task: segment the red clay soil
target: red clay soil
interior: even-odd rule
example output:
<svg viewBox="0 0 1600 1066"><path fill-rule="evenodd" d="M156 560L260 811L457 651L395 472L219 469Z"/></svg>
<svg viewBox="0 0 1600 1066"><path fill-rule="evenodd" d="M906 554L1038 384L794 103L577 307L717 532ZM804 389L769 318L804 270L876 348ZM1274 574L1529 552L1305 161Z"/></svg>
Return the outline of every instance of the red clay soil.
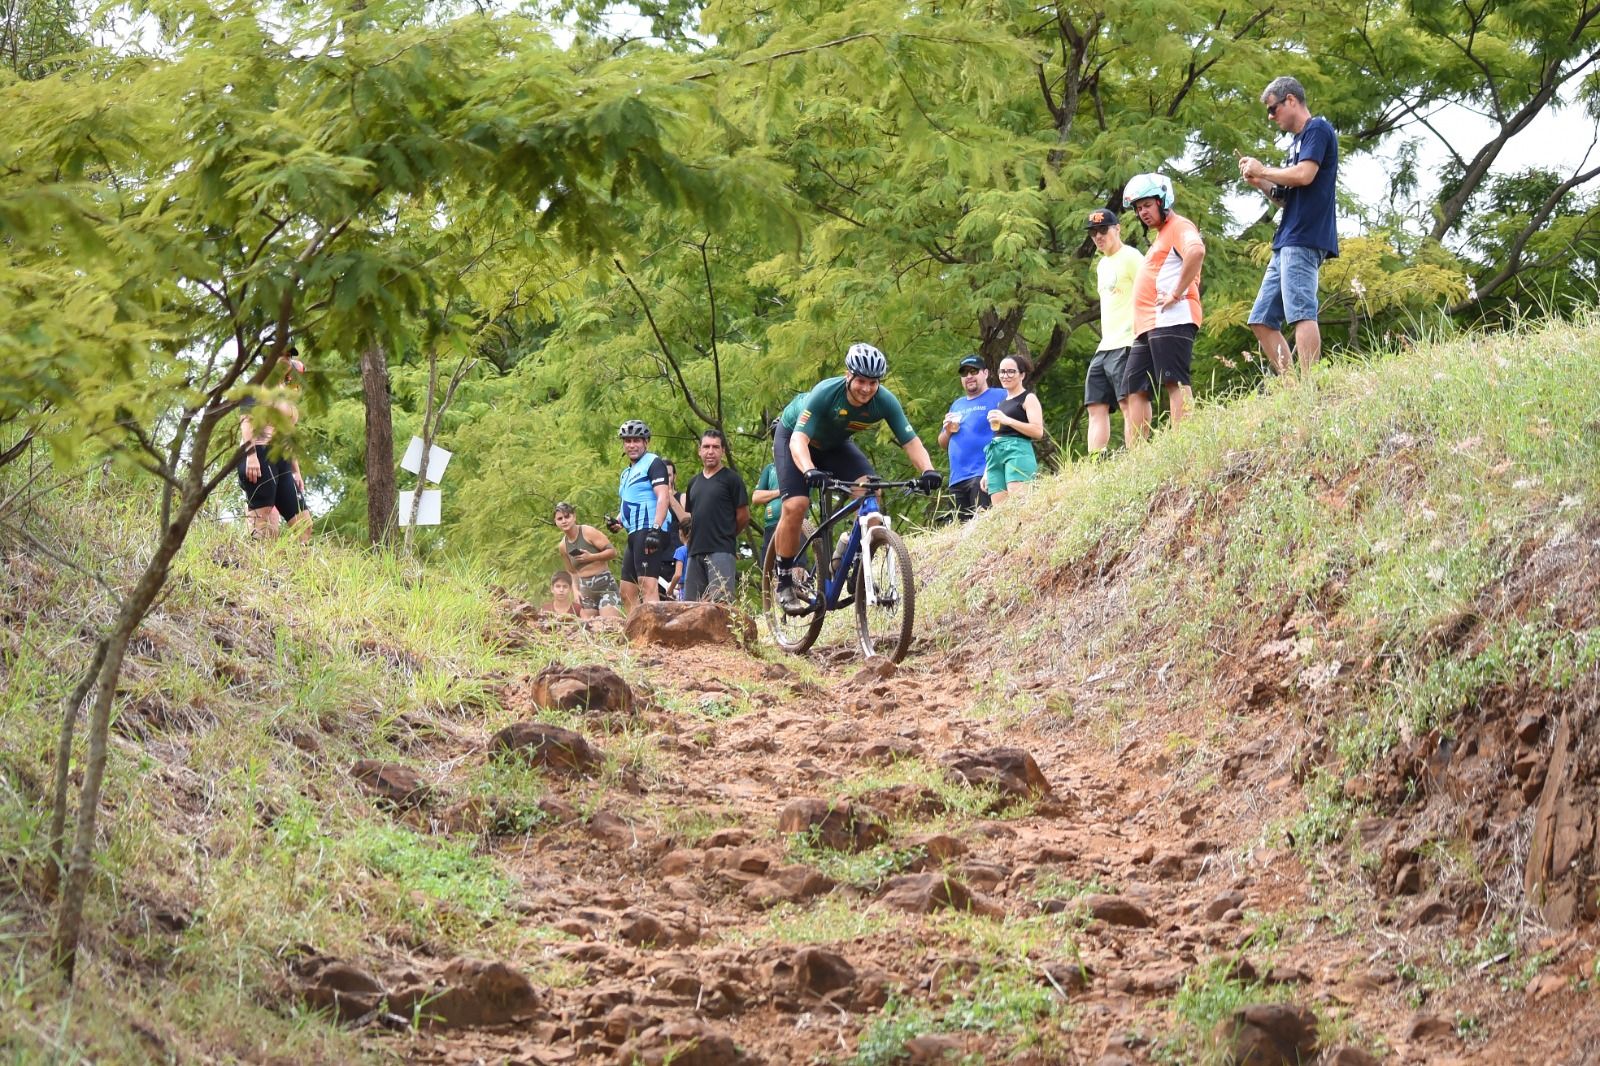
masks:
<svg viewBox="0 0 1600 1066"><path fill-rule="evenodd" d="M1301 781L1319 740L1275 698L1271 669L1238 678L1238 716L1210 760L1194 760L1170 738L1208 736L1196 710L1142 707L1108 734L1048 710L1049 676L996 675L986 654L934 655L918 648L898 670L865 668L844 645L814 651L818 682L732 646L658 651L646 662L654 694L636 693L635 707L657 748L651 773L607 790L554 774L545 808L561 825L528 835L485 837L521 885L514 909L545 932L539 973L558 975L509 1023L371 1035L373 1044L415 1063L696 1063L848 1061L887 996L938 1005L982 972L978 951L925 916L906 912L884 932L805 947L772 938L770 904L784 898L792 917L844 900L851 912L887 913L886 890L909 907L949 905L938 885L957 881L963 903L999 931L1052 908L1040 884L1079 884L1092 894L1055 905L1090 908L1095 918L1028 960L1040 983L1069 1000L1070 1031L1048 1055L976 1032L910 1043L904 1061L932 1061L952 1050L985 1062L1153 1063L1179 1022L1170 1001L1187 977L1224 958L1324 1020L1324 1048L1353 1034L1383 1062L1578 1063L1600 1061L1596 928L1577 902L1568 931L1540 933L1538 910L1516 907L1519 886L1495 873L1564 857L1581 813L1569 805L1546 817L1527 778L1554 744L1592 761L1597 737L1560 734L1569 709L1540 704L1541 694L1515 694L1455 742L1473 747L1471 757L1439 758L1439 738L1418 738L1387 776L1349 784L1379 794L1420 781L1402 813L1362 823L1375 861L1360 869L1337 847L1308 867L1282 829L1302 807ZM1033 796L1030 813L947 822L938 841L915 839L906 813L938 810L939 798L907 787L858 798L891 820L894 846L927 853L910 866L944 876L881 886L831 885L788 853L779 817L796 799L839 797L841 782L901 755L937 767L1004 746L1030 753L1051 791ZM1503 858L1487 876L1448 866L1427 845L1448 819L1466 819ZM385 979L408 967L430 974L461 946L437 945L363 961ZM1461 958L1505 915L1518 923L1515 956ZM1129 699L1126 684L1109 677L1070 695L1078 708ZM615 720L582 731L597 749L616 741ZM1561 827L1554 838L1529 840L1534 821ZM719 709L743 697L755 708L732 718ZM661 709L700 703L707 714Z"/></svg>

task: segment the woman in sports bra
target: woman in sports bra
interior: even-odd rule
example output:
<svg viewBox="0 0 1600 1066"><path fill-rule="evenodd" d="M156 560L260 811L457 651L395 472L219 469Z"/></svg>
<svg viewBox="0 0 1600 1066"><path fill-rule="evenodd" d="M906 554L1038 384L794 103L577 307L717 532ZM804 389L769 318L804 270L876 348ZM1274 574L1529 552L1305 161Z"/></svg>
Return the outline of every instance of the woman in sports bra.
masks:
<svg viewBox="0 0 1600 1066"><path fill-rule="evenodd" d="M997 508L1011 491L1019 493L1038 474L1033 442L1044 436L1042 408L1036 394L1024 386L1033 369L1030 359L1021 355L1010 355L999 360L998 371L1000 385L1007 390L1007 397L995 408L988 412L989 423L996 433L985 449L986 465L984 487Z"/></svg>
<svg viewBox="0 0 1600 1066"><path fill-rule="evenodd" d="M577 589L579 608L582 617L622 618L620 589L608 563L618 555L617 550L603 533L594 527L578 523L574 505L561 501L554 507L554 521L563 536L558 547L564 568L572 575Z"/></svg>

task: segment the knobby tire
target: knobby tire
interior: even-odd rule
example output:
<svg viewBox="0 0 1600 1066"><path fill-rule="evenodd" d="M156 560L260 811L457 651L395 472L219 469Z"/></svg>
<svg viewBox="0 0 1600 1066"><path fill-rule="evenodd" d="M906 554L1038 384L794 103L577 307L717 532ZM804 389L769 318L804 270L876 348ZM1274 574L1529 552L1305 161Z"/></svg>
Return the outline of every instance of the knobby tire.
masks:
<svg viewBox="0 0 1600 1066"><path fill-rule="evenodd" d="M914 625L915 584L913 567L905 545L897 533L878 525L869 530L855 576L854 591L857 626L862 654L868 657L880 655L898 664L910 648ZM874 592L878 602L868 605L864 570L871 566Z"/></svg>
<svg viewBox="0 0 1600 1066"><path fill-rule="evenodd" d="M793 654L803 653L813 645L820 634L826 619L826 611L820 608L807 615L792 616L787 614L776 601L776 543L770 543L762 564L761 579L762 607L768 629L779 648ZM820 585L811 575L826 575L829 571L831 548L822 538L804 548L795 565L796 582L809 589L813 599L819 594ZM802 538L809 538L814 531L813 524L807 520L802 529Z"/></svg>

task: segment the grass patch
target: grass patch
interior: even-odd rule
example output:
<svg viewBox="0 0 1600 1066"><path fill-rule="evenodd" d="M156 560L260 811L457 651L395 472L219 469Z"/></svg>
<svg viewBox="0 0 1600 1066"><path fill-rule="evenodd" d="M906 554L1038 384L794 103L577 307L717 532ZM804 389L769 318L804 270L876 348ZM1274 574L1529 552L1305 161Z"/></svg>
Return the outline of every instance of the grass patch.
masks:
<svg viewBox="0 0 1600 1066"><path fill-rule="evenodd" d="M1165 1005L1173 1022L1172 1032L1153 1046L1152 1056L1156 1062L1197 1066L1217 1066L1229 1060L1226 1041L1219 1041L1216 1032L1218 1023L1230 1018L1235 1011L1251 1004L1288 1001L1292 998L1286 987L1255 981L1243 981L1231 973L1232 963L1227 959L1216 959L1189 972L1175 997Z"/></svg>
<svg viewBox="0 0 1600 1066"><path fill-rule="evenodd" d="M863 906L860 902L830 895L805 905L781 904L765 914L760 925L735 931L730 938L741 945L786 944L799 945L843 943L903 931L910 922L905 916L880 906Z"/></svg>
<svg viewBox="0 0 1600 1066"><path fill-rule="evenodd" d="M793 862L811 866L834 881L855 886L875 892L890 878L904 871L924 857L924 849L897 847L892 843L885 843L857 852L840 851L820 845L813 834L797 833L791 835L787 844L789 858Z"/></svg>
<svg viewBox="0 0 1600 1066"><path fill-rule="evenodd" d="M974 1064L1008 1060L1026 1055L1047 1057L1065 1050L1065 1034L1070 1031L1071 1020L1068 1006L1060 994L1025 971L1013 968L984 969L962 988L951 993L946 1005L935 1006L895 997L862 1032L854 1056L848 1060L853 1066L879 1066L903 1060L905 1042L914 1036L937 1033L971 1033L980 1035L987 1050L951 1061Z"/></svg>

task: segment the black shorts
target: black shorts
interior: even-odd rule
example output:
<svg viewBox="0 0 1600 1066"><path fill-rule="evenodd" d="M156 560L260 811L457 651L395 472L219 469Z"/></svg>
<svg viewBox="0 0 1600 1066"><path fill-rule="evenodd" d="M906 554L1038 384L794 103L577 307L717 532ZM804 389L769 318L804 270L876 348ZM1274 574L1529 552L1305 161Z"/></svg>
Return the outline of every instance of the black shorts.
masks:
<svg viewBox="0 0 1600 1066"><path fill-rule="evenodd" d="M672 551L666 546L652 554L644 552L644 538L649 529L641 529L628 535L621 568L621 581L626 582L640 583L640 578L653 579L671 576L675 565ZM662 534L663 540L670 540L667 534Z"/></svg>
<svg viewBox="0 0 1600 1066"><path fill-rule="evenodd" d="M840 445L830 448L811 447L811 455L816 467L841 480L850 481L877 475L874 467L857 445L848 440ZM780 425L774 438L774 459L780 497L785 500L794 497L806 497L809 492L804 473L797 468L788 449L793 431Z"/></svg>
<svg viewBox="0 0 1600 1066"><path fill-rule="evenodd" d="M1086 376L1084 396L1084 406L1098 404L1115 407L1125 400L1127 393L1125 385L1125 366L1130 349L1125 347L1098 351L1092 359Z"/></svg>
<svg viewBox="0 0 1600 1066"><path fill-rule="evenodd" d="M1190 384L1190 370L1194 343L1199 327L1190 323L1155 328L1139 336L1130 350L1124 374L1124 396L1143 392L1153 396L1158 386Z"/></svg>
<svg viewBox="0 0 1600 1066"><path fill-rule="evenodd" d="M248 510L253 511L275 506L284 520L292 520L303 508L299 491L294 479L292 462L286 457L269 458L269 445L259 444L253 448L260 465L260 477L252 484L246 476L246 457L241 457L237 469L238 481L246 497Z"/></svg>
<svg viewBox="0 0 1600 1066"><path fill-rule="evenodd" d="M986 509L992 506L991 496L981 488L983 475L980 474L950 485L950 491L956 503L959 517L963 520L972 518L977 509Z"/></svg>

